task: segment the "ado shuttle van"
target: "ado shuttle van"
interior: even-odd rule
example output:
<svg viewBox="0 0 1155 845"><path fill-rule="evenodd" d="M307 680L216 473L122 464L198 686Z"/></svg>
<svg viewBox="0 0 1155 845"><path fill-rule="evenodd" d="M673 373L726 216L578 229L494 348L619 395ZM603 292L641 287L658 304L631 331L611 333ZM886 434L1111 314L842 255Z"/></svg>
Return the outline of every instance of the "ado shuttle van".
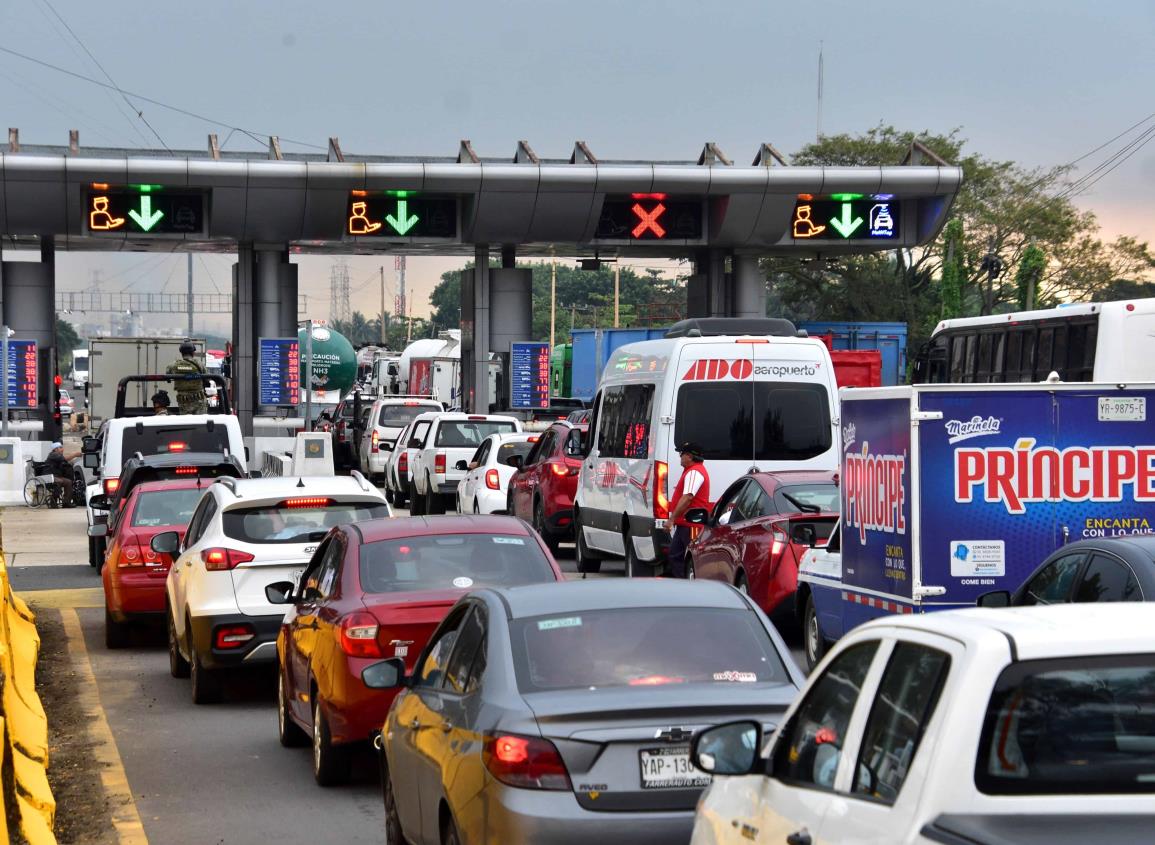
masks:
<svg viewBox="0 0 1155 845"><path fill-rule="evenodd" d="M837 432L838 420L837 387L829 353L821 340L807 337L784 319L718 319L684 320L670 329L665 338L624 345L609 359L595 400L575 504L575 520L579 570L596 573L604 557L623 557L628 576L657 575L664 566L670 539L669 499L682 473L675 445L691 440L702 447L713 499L749 470L835 470L838 466Z"/></svg>

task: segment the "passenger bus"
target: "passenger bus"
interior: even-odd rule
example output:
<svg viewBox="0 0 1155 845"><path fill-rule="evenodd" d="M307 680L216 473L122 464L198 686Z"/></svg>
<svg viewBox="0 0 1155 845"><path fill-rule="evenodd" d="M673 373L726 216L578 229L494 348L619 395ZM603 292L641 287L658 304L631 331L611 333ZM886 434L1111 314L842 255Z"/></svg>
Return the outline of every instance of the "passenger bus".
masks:
<svg viewBox="0 0 1155 845"><path fill-rule="evenodd" d="M1044 381L1054 371L1063 382L1117 382L1155 381L1155 298L1102 303L1065 305L1053 309L941 321L916 359L911 383L1007 383Z"/></svg>

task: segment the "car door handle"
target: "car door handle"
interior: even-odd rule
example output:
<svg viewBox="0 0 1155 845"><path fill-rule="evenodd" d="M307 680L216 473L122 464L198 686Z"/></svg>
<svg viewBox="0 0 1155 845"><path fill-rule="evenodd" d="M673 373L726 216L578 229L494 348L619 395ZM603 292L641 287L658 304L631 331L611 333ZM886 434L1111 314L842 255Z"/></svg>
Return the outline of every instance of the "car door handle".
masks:
<svg viewBox="0 0 1155 845"><path fill-rule="evenodd" d="M795 832L786 837L787 845L812 845L812 837L804 827L803 829Z"/></svg>

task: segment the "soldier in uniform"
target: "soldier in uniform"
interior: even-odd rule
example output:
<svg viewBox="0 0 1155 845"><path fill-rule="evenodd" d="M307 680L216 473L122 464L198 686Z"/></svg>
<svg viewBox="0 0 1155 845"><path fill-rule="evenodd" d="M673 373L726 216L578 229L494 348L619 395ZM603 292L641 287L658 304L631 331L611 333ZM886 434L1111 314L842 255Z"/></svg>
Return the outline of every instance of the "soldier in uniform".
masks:
<svg viewBox="0 0 1155 845"><path fill-rule="evenodd" d="M206 395L203 381L196 379L181 379L174 382L180 414L206 414ZM173 375L205 375L205 368L195 359L196 345L187 341L180 346L181 358L167 368L166 373Z"/></svg>

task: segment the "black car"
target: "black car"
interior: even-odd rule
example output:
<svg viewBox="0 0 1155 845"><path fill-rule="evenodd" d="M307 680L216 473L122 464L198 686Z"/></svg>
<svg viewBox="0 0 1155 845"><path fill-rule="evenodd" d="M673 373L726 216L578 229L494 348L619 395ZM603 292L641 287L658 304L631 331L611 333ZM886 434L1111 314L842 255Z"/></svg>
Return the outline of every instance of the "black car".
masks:
<svg viewBox="0 0 1155 845"><path fill-rule="evenodd" d="M1015 592L995 591L979 596L978 605L985 607L1026 606L1092 602L1155 601L1155 535L1133 535L1121 537L1084 540L1072 543L1056 551L1039 566Z"/></svg>

